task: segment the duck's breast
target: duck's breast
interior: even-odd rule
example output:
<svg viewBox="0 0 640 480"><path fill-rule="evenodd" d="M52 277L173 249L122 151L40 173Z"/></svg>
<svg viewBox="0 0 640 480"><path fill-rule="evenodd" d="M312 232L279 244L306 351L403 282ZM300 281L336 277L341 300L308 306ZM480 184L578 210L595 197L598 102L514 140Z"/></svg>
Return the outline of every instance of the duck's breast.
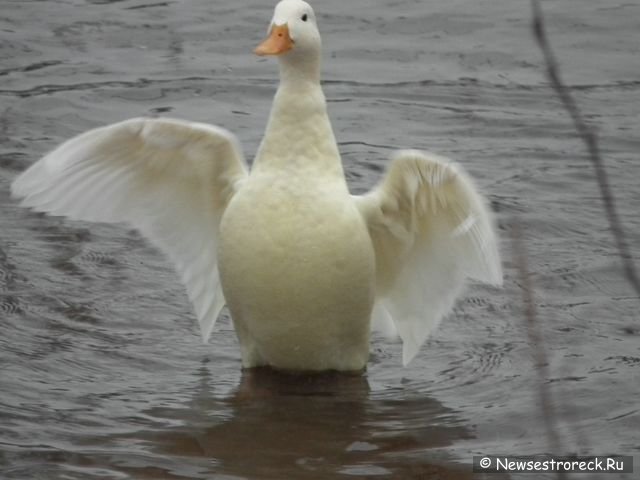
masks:
<svg viewBox="0 0 640 480"><path fill-rule="evenodd" d="M349 195L343 181L295 180L278 176L263 175L249 180L231 202L221 222L219 256L221 278L226 299L235 322L243 322L269 364L286 368L301 368L300 363L310 364L310 369L340 368L326 363L362 363L368 353L369 319L373 302L375 266L373 247L365 224Z"/></svg>

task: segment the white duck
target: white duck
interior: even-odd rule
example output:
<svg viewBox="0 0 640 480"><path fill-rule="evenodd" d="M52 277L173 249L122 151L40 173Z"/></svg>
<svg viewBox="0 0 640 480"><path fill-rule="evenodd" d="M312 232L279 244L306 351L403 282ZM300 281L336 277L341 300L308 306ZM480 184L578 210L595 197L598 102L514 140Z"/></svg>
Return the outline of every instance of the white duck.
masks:
<svg viewBox="0 0 640 480"><path fill-rule="evenodd" d="M268 38L255 49L258 55L277 55L280 61L280 81L264 137L249 174L236 137L220 127L177 120L138 118L95 129L67 141L24 172L12 185L13 194L34 209L81 220L131 223L173 259L195 308L205 342L209 337L222 307L227 303L238 335L244 368L266 365L285 370L310 371L330 370L357 371L364 368L368 358L371 321L393 325L403 341L403 363L408 363L443 316L449 312L467 277L500 285L502 275L492 217L485 202L462 169L444 158L418 151L397 152L382 183L366 196L350 196L320 83L321 42L313 9L303 0L283 0L276 6Z"/></svg>

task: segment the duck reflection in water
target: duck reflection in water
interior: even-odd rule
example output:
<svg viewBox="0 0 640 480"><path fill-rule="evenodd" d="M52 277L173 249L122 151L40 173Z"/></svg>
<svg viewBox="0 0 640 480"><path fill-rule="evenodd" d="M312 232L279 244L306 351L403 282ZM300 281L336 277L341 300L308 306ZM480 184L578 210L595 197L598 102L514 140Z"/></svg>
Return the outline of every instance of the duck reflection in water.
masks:
<svg viewBox="0 0 640 480"><path fill-rule="evenodd" d="M362 478L376 475L382 478L424 478L458 479L473 478L469 467L452 461L442 452L432 451L472 437L471 432L455 417L455 413L432 398L401 390L385 389L378 394L371 389L366 375L350 375L342 373L326 373L310 375L286 374L266 368L247 369L242 372L239 385L225 400L210 395L210 379L212 374L205 364L199 373L201 377L200 388L194 395L192 403L183 409L153 409L147 413L157 418L182 422L183 426L159 433L138 432L135 437L143 437L159 455L207 461L210 474L228 475L232 478L292 478L301 479Z"/></svg>

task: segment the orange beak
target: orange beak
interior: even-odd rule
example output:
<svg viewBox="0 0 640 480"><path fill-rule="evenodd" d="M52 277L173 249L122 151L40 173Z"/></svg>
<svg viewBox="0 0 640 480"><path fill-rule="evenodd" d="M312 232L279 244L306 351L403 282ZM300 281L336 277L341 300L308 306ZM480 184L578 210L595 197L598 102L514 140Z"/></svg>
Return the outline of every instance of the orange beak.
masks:
<svg viewBox="0 0 640 480"><path fill-rule="evenodd" d="M293 48L294 43L290 36L287 24L279 26L274 25L271 30L269 36L259 45L255 48L254 53L261 56L270 55L279 55L285 53Z"/></svg>

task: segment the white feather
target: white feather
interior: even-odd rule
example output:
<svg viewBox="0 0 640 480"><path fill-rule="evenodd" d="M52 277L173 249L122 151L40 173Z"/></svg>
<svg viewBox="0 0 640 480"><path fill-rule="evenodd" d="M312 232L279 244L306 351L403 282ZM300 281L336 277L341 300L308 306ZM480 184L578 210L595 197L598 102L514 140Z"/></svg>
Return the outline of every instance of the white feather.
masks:
<svg viewBox="0 0 640 480"><path fill-rule="evenodd" d="M90 131L69 140L30 167L12 185L12 195L22 198L22 204L36 210L88 221L127 222L137 228L172 259L185 285L198 317L204 342L210 336L219 313L225 303L220 284L217 265L216 242L219 221L229 201L247 174L243 157L236 138L226 130L208 125L169 119L149 119L137 118Z"/></svg>
<svg viewBox="0 0 640 480"><path fill-rule="evenodd" d="M455 300L462 290L465 278L470 278L497 285L502 283L502 273L492 215L471 180L461 168L444 158L418 151L406 150L396 155L385 178L377 188L364 196L355 199L368 225L376 252L377 304L390 315L403 342L403 364L409 363L431 332L452 308Z"/></svg>

